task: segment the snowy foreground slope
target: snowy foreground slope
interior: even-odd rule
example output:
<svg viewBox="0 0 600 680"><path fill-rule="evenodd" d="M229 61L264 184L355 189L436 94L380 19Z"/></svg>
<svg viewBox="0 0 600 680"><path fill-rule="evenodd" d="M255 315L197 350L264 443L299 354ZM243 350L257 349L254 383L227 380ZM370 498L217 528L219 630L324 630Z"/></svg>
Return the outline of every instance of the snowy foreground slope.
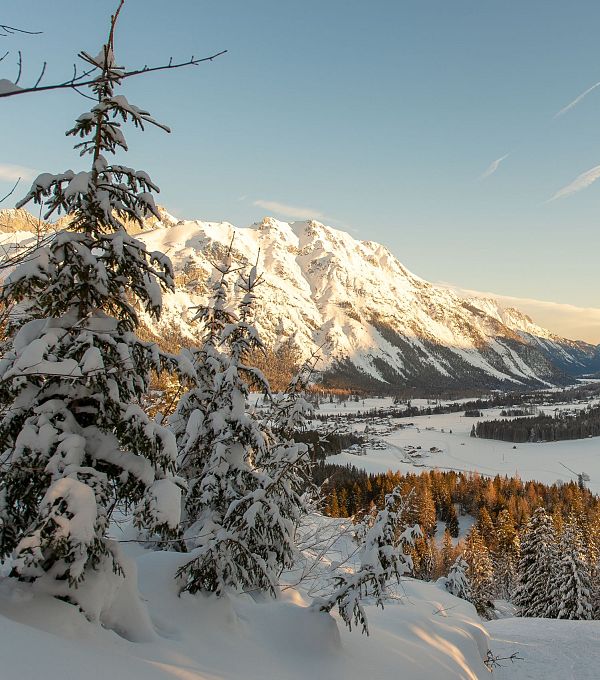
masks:
<svg viewBox="0 0 600 680"><path fill-rule="evenodd" d="M513 662L501 661L502 667L494 669L495 680L597 680L600 676L600 621L577 621L546 619L518 618L510 618L489 622L485 625L492 638L490 644L496 656L507 657L515 653L521 658Z"/></svg>
<svg viewBox="0 0 600 680"><path fill-rule="evenodd" d="M472 680L489 676L482 660L488 649L487 635L471 605L450 595L434 585L407 579L399 600L390 602L383 611L367 607L371 630L370 638L347 630L328 615L311 611L299 590L288 589L281 600L256 603L247 595L229 599L186 595L179 597L172 575L185 557L178 553L139 551L137 558L140 591L147 605L149 619L142 612L120 611L122 634L135 642L86 621L72 606L53 599L7 597L6 590L0 591L1 680L109 678L116 680L266 680L303 680L307 678L337 680L387 679L401 676L403 680L462 679Z"/></svg>
<svg viewBox="0 0 600 680"><path fill-rule="evenodd" d="M194 336L190 310L204 296L213 263L221 258L233 240L233 253L237 259L254 264L256 260L265 280L258 293L257 322L265 338L273 346L291 338L307 354L322 346L326 365L351 384L392 384L432 386L493 386L544 385L565 380L565 374L577 375L600 368L597 347L560 338L538 326L516 309L504 309L493 299L462 298L450 290L432 285L407 270L386 247L370 241L359 241L344 232L313 221L288 223L269 218L243 229L224 223L189 221L175 223L171 215L162 226L140 236L150 250L161 250L170 256L179 275L177 294L165 296L164 328L179 327L184 334Z"/></svg>
<svg viewBox="0 0 600 680"><path fill-rule="evenodd" d="M281 601L256 603L247 595L229 599L200 596L178 596L171 574L182 561L182 554L138 550L139 586L147 607L148 619L143 612L122 616L122 635L87 622L73 607L58 600L8 596L5 586L0 587L0 638L2 645L0 680L106 680L304 680L308 678L334 680L386 680L397 677L406 680L473 680L491 677L482 660L489 648L496 657L520 656L514 663L503 659L491 675L499 680L596 680L600 663L600 622L508 618L482 624L471 605L448 594L435 585L409 579L404 582L401 600L389 603L383 611L368 607L371 637L348 631L326 615L312 612L298 590L286 590Z"/></svg>

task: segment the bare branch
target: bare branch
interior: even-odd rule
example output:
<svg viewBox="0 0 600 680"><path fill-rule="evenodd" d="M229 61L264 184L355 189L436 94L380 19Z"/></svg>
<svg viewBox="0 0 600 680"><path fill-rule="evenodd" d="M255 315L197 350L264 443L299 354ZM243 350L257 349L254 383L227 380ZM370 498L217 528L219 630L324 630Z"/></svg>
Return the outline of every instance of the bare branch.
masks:
<svg viewBox="0 0 600 680"><path fill-rule="evenodd" d="M17 60L18 67L18 71L16 80L14 82L15 85L18 85L19 82L22 74L22 54L20 50L18 52L18 62Z"/></svg>
<svg viewBox="0 0 600 680"><path fill-rule="evenodd" d="M21 88L4 92L0 92L0 98L35 92L65 89L75 89L75 86L81 87L90 85L96 83L102 82L102 77L88 80L82 80L90 75L94 69L83 72L78 76L74 74L73 78L63 82L51 85L41 86L37 85L27 88ZM167 64L153 67L145 66L141 69L125 72L120 77L121 80L128 78L159 71L174 69L190 66L195 66L201 63L211 61L226 53L229 50L223 50L208 57L200 58L191 57L188 61L173 63L171 58Z"/></svg>
<svg viewBox="0 0 600 680"><path fill-rule="evenodd" d="M47 66L47 62L45 61L44 60L43 65L40 74L34 86L34 87L38 87L40 83L43 78Z"/></svg>
<svg viewBox="0 0 600 680"><path fill-rule="evenodd" d="M1 203L13 194L17 187L22 177L18 177L16 181L12 188L6 195L1 198L0 199L0 203Z"/></svg>
<svg viewBox="0 0 600 680"><path fill-rule="evenodd" d="M75 86L72 88L74 92L87 99L95 102L96 100L95 98L82 92L78 89L78 86Z"/></svg>
<svg viewBox="0 0 600 680"><path fill-rule="evenodd" d="M24 29L16 27L8 26L9 25L0 24L0 31L4 32L2 35L0 32L0 37L4 37L15 34L15 33L31 35L38 35L43 33L40 31L31 31Z"/></svg>

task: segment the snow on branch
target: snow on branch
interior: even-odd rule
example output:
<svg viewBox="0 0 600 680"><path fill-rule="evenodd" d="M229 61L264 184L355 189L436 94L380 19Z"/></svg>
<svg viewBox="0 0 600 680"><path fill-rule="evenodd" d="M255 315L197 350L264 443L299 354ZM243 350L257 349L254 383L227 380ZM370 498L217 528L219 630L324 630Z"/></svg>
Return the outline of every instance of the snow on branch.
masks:
<svg viewBox="0 0 600 680"><path fill-rule="evenodd" d="M369 634L368 622L363 605L365 598L373 598L376 605L383 609L389 583L393 578L397 581L412 569L412 561L410 555L405 554L404 548L414 542L417 537L422 536L419 525L402 529L402 524L410 502L410 496L406 499L401 498L400 487L396 487L390 494L386 495L384 508L376 513L372 526L364 526L364 536L358 557L360 562L354 573L345 573L335 576L333 592L325 597L315 598L312 606L322 612L329 612L336 606L344 623L351 629L353 625L360 626L364 634Z"/></svg>
<svg viewBox="0 0 600 680"><path fill-rule="evenodd" d="M73 76L61 82L46 85L42 85L40 77L32 87L19 87L13 82L6 80L0 80L0 98L35 92L68 89L76 90L81 87L90 86L99 79L91 76L97 67L79 72L74 64ZM205 62L210 62L229 51L223 50L209 56L199 58L192 55L189 59L175 62L171 57L166 64L154 66L145 65L141 68L123 72L120 76L121 80L160 71L170 70L199 65ZM79 56L84 59L82 51Z"/></svg>

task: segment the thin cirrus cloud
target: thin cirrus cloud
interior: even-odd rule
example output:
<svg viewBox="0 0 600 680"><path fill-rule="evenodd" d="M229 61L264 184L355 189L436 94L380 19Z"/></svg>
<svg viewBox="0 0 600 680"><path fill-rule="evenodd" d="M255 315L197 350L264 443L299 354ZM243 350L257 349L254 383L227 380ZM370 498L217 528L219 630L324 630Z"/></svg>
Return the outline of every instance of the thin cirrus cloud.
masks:
<svg viewBox="0 0 600 680"><path fill-rule="evenodd" d="M22 166L0 163L0 181L16 182L19 179L30 179L35 174L34 170Z"/></svg>
<svg viewBox="0 0 600 680"><path fill-rule="evenodd" d="M511 296L468 289L444 282L437 282L441 286L453 290L462 297L468 298L473 297L492 298L496 300L504 307L514 307L529 315L535 323L563 337L575 340L582 340L595 344L600 343L600 308L581 307L566 303L560 303L529 298Z"/></svg>
<svg viewBox="0 0 600 680"><path fill-rule="evenodd" d="M572 109L576 106L589 94L594 90L600 86L600 82L597 82L582 93L566 106L559 111L555 114L554 118L557 118L563 115L567 112Z"/></svg>
<svg viewBox="0 0 600 680"><path fill-rule="evenodd" d="M479 179L485 179L495 173L498 169L500 165L510 154L508 153L503 156L493 161L482 174Z"/></svg>
<svg viewBox="0 0 600 680"><path fill-rule="evenodd" d="M277 214L287 217L299 219L314 219L316 220L325 219L325 216L322 212L306 207L295 206L275 201L259 199L253 202L253 205L260 207Z"/></svg>
<svg viewBox="0 0 600 680"><path fill-rule="evenodd" d="M556 192L548 201L552 201L563 198L587 188L597 180L600 178L600 165L597 165L581 174L574 180L570 183Z"/></svg>

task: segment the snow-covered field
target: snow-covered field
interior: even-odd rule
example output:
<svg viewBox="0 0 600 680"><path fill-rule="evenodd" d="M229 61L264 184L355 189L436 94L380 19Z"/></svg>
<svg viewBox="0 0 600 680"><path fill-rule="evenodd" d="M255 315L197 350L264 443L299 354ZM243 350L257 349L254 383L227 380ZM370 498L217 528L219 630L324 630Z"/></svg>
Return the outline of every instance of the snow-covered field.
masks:
<svg viewBox="0 0 600 680"><path fill-rule="evenodd" d="M510 618L489 622L485 625L492 638L490 644L494 654L504 658L516 653L520 658L512 662L508 660L500 661L501 667L494 669L495 680L597 680L600 676L600 621L574 621L547 619Z"/></svg>
<svg viewBox="0 0 600 680"><path fill-rule="evenodd" d="M0 590L1 680L83 680L266 680L299 680L327 678L333 680L385 680L398 677L408 680L479 680L491 676L482 660L488 651L501 659L492 676L500 680L596 680L600 664L600 622L508 618L482 623L471 605L446 593L439 585L405 578L396 600L390 601L383 611L367 605L371 636L349 631L338 620L312 610L305 589L287 588L279 601L255 601L248 595L224 598L185 594L179 597L173 574L187 556L177 553L147 551L128 543L126 550L136 561L144 609L121 614L121 633L86 621L73 606L46 596L31 596L7 590L6 582ZM513 662L507 659L515 653L519 657Z"/></svg>
<svg viewBox="0 0 600 680"><path fill-rule="evenodd" d="M369 638L356 631L351 632L328 615L309 609L310 598L294 587L283 591L281 601L254 601L249 595L221 598L185 594L179 597L173 574L187 557L180 553L152 552L128 545L129 553L136 556L140 589L147 611L120 613L121 634L88 622L71 605L43 596L30 599L0 590L0 637L2 641L1 680L70 680L95 679L130 680L303 680L307 678L339 680L403 678L407 680L460 679L473 680L489 676L482 660L488 648L487 635L471 604L455 598L436 585L408 579L404 581L397 600L390 601L383 611L367 605L371 634Z"/></svg>
<svg viewBox="0 0 600 680"><path fill-rule="evenodd" d="M482 410L482 418L464 417L463 412L399 419L393 422L414 424L381 437L389 446L384 450L367 448L367 456L358 456L346 453L326 458L329 463L350 464L370 472L383 472L390 470L417 472L421 469L449 469L461 471L476 471L488 475L517 475L526 480L536 480L546 483L571 481L575 476L567 467L576 473L585 472L590 476L589 488L596 493L600 493L600 438L544 443L511 443L470 437L471 427L479 420L499 418L501 409ZM392 404L390 399L368 399L363 402L349 402L346 407L336 404L322 404L319 413L343 414L353 411L387 407ZM406 454L404 448L410 446L415 448L420 446L423 457L412 461ZM560 404L540 409L552 414L555 408L582 408L584 405ZM424 401L414 400L413 406L426 405ZM365 426L357 423L356 428L362 431ZM435 453L429 453L433 447L439 451Z"/></svg>

